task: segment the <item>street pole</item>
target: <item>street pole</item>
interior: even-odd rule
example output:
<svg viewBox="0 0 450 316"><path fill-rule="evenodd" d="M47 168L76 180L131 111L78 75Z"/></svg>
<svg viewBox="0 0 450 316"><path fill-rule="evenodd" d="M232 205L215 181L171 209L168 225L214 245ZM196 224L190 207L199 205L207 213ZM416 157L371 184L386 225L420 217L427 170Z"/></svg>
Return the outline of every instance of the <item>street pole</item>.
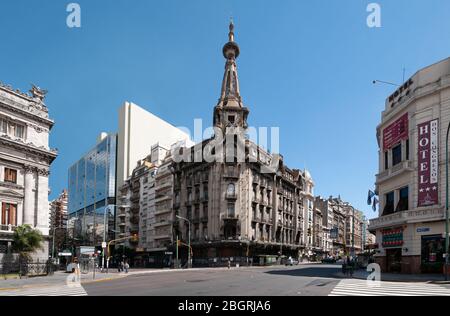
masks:
<svg viewBox="0 0 450 316"><path fill-rule="evenodd" d="M191 222L186 218L176 215L177 218L185 221L188 222L188 257L188 268L192 267L191 266L191 259L192 261L191 254Z"/></svg>
<svg viewBox="0 0 450 316"><path fill-rule="evenodd" d="M352 257L356 256L355 255L355 209L352 205L352 212L353 216L352 221Z"/></svg>
<svg viewBox="0 0 450 316"><path fill-rule="evenodd" d="M176 267L178 270L179 266L179 238L177 234L176 243Z"/></svg>
<svg viewBox="0 0 450 316"><path fill-rule="evenodd" d="M191 247L191 225L190 221L188 221L189 225L189 238L188 245L189 243L188 248L189 248L188 251L189 251L188 254L188 268L192 268Z"/></svg>
<svg viewBox="0 0 450 316"><path fill-rule="evenodd" d="M104 213L104 228L103 241L102 246L106 244L106 238L107 232L106 219L107 211L109 214L109 206L106 206ZM107 248L103 248L102 257L102 267L104 270L105 266L105 249Z"/></svg>
<svg viewBox="0 0 450 316"><path fill-rule="evenodd" d="M52 250L52 260L56 259L55 258L54 254L55 252L55 235L56 227L53 227L53 235Z"/></svg>
<svg viewBox="0 0 450 316"><path fill-rule="evenodd" d="M446 239L445 248L446 246L445 253L445 280L448 281L449 277L449 273L448 269L449 263L449 248L450 244L449 235L449 141L450 127L450 123L447 129L446 142L446 226Z"/></svg>

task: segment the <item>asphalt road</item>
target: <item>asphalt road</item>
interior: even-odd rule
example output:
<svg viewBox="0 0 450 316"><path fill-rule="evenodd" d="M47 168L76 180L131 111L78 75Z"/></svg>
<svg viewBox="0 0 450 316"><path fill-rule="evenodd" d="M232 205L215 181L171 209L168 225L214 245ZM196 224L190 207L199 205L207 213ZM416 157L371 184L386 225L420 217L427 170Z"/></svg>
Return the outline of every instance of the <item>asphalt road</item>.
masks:
<svg viewBox="0 0 450 316"><path fill-rule="evenodd" d="M340 266L330 265L303 265L292 267L245 268L226 270L214 270L171 272L132 276L116 280L83 285L88 295L93 296L327 296L341 280L333 276L340 271Z"/></svg>

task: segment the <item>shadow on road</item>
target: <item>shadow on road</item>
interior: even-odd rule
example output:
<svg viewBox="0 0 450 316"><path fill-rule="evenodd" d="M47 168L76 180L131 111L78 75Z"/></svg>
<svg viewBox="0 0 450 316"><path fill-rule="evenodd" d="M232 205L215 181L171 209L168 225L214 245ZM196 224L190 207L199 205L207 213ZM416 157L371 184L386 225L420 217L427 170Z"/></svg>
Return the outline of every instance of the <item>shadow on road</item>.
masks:
<svg viewBox="0 0 450 316"><path fill-rule="evenodd" d="M340 277L341 269L339 266L334 267L326 266L316 266L318 267L313 267L294 269L278 270L266 271L267 274L277 275L281 275L301 277L309 277L328 278L332 278L339 279L344 278L344 276Z"/></svg>

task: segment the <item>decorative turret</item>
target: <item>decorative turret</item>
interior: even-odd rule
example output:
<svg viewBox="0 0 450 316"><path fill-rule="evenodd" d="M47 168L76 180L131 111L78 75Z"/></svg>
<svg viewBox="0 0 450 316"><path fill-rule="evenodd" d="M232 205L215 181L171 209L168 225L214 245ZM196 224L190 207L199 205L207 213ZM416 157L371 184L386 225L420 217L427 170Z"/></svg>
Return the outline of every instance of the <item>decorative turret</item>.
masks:
<svg viewBox="0 0 450 316"><path fill-rule="evenodd" d="M214 111L214 126L224 129L227 127L241 127L245 129L247 128L247 117L249 112L247 108L243 106L242 99L240 93L239 83L237 69L236 60L240 54L240 49L238 45L235 41L234 26L233 22L231 20L229 27L229 42L224 45L223 50L223 56L226 58L225 71L222 84L220 99Z"/></svg>

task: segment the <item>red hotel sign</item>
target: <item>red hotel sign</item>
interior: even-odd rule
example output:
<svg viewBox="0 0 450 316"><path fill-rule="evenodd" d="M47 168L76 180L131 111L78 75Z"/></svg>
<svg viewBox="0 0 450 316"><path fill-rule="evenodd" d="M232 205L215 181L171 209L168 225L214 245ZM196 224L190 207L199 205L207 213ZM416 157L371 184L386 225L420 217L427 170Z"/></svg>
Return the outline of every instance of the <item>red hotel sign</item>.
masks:
<svg viewBox="0 0 450 316"><path fill-rule="evenodd" d="M419 191L418 196L418 207L429 206L438 204L438 189L439 161L438 155L439 147L438 143L439 127L438 120L435 120L418 125L418 171L419 183L418 187Z"/></svg>
<svg viewBox="0 0 450 316"><path fill-rule="evenodd" d="M408 132L409 127L408 112L401 117L389 126L383 131L383 147L385 152L390 149L400 141L406 139L408 139L409 135L409 130Z"/></svg>

